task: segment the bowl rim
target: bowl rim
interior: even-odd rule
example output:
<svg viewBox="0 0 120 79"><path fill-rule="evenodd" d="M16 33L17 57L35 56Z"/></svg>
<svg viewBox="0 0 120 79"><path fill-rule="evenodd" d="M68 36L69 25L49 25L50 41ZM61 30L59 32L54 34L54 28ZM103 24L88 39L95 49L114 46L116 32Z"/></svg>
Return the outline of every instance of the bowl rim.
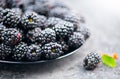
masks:
<svg viewBox="0 0 120 79"><path fill-rule="evenodd" d="M21 61L12 61L4 60L0 60L0 63L9 64L35 64L48 62L56 60L62 59L69 56L78 51L81 47L80 45L80 47L69 53L63 55L55 59L49 60L44 60L32 61L25 61L27 62Z"/></svg>

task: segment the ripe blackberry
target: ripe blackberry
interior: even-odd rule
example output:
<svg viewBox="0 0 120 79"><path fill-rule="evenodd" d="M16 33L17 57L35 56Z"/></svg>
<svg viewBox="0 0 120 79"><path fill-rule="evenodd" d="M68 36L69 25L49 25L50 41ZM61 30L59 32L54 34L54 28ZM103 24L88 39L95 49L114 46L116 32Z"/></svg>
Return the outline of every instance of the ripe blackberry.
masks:
<svg viewBox="0 0 120 79"><path fill-rule="evenodd" d="M89 36L90 38L91 33L90 35L90 30L83 24L82 23L79 27L78 32L79 32L84 35L84 39L86 40Z"/></svg>
<svg viewBox="0 0 120 79"><path fill-rule="evenodd" d="M61 45L56 43L51 42L51 43L46 44L42 47L42 51L43 55L45 58L46 59L54 59L62 55L63 53Z"/></svg>
<svg viewBox="0 0 120 79"><path fill-rule="evenodd" d="M13 53L12 57L14 60L19 61L24 60L24 58L27 52L28 52L28 48L27 44L23 43L18 44L20 45L15 46L14 50L13 48L13 52L12 55Z"/></svg>
<svg viewBox="0 0 120 79"><path fill-rule="evenodd" d="M55 42L56 40L56 34L54 30L49 28L46 28L46 29L42 31L43 36L45 37L44 44L51 42Z"/></svg>
<svg viewBox="0 0 120 79"><path fill-rule="evenodd" d="M5 0L0 0L0 7L5 8L6 7L6 3Z"/></svg>
<svg viewBox="0 0 120 79"><path fill-rule="evenodd" d="M58 2L58 0L54 0L52 4L52 8L61 7L61 8L65 8L69 9L68 5L63 2L59 0Z"/></svg>
<svg viewBox="0 0 120 79"><path fill-rule="evenodd" d="M98 54L98 53L93 52L89 54L88 54L85 58L83 62L85 63L83 65L86 70L91 70L95 69L98 64L99 62L100 64L101 59L99 55Z"/></svg>
<svg viewBox="0 0 120 79"><path fill-rule="evenodd" d="M65 14L67 14L71 11L69 9L58 7L51 9L49 13L50 18L51 17L54 17L63 18Z"/></svg>
<svg viewBox="0 0 120 79"><path fill-rule="evenodd" d="M0 59L6 59L6 57L8 57L11 53L12 50L11 47L6 45L2 43L1 45L0 43Z"/></svg>
<svg viewBox="0 0 120 79"><path fill-rule="evenodd" d="M2 17L2 21L3 25L4 25L9 28L17 27L19 25L21 18L20 20L20 15L16 14L13 10L9 9L7 9L3 10L3 12L1 13Z"/></svg>
<svg viewBox="0 0 120 79"><path fill-rule="evenodd" d="M19 8L12 8L12 12L13 11L18 15L22 15L22 10Z"/></svg>
<svg viewBox="0 0 120 79"><path fill-rule="evenodd" d="M38 25L41 29L45 29L46 27L45 28L45 23L47 19L45 16L41 15L39 15L39 21Z"/></svg>
<svg viewBox="0 0 120 79"><path fill-rule="evenodd" d="M62 19L54 17L49 17L45 23L45 26L50 28L54 27L57 23L61 21Z"/></svg>
<svg viewBox="0 0 120 79"><path fill-rule="evenodd" d="M63 16L65 17L63 19L70 22L74 24L74 29L76 30L77 29L79 25L81 20L80 16L76 16L78 15L74 13L70 13Z"/></svg>
<svg viewBox="0 0 120 79"><path fill-rule="evenodd" d="M72 27L68 28L67 26L64 26L64 24L59 23L57 24L53 27L53 29L56 33L57 40L64 39L62 40L68 41L68 39L73 33L73 29L70 28Z"/></svg>
<svg viewBox="0 0 120 79"><path fill-rule="evenodd" d="M30 61L36 61L40 59L41 57L41 48L38 46L33 44L31 45L30 45L28 49L29 49L26 55L27 60Z"/></svg>
<svg viewBox="0 0 120 79"><path fill-rule="evenodd" d="M8 28L10 29L4 29L1 33L1 38L4 44L5 42L6 45L10 45L11 46L12 45L16 45L17 44L21 41L22 37L21 33L17 30L13 28Z"/></svg>
<svg viewBox="0 0 120 79"><path fill-rule="evenodd" d="M32 29L36 27L37 27L37 25L39 22L39 18L37 13L30 11L28 11L22 16L21 23L23 27L23 29Z"/></svg>
<svg viewBox="0 0 120 79"><path fill-rule="evenodd" d="M77 48L81 46L82 44L83 46L84 41L85 43L84 37L81 33L77 32L74 32L73 36L72 34L71 37L69 39L68 43L71 48Z"/></svg>
<svg viewBox="0 0 120 79"><path fill-rule="evenodd" d="M33 5L33 10L39 14L47 16L49 11L50 11L51 7L51 1L49 0L36 0L35 3L34 7Z"/></svg>
<svg viewBox="0 0 120 79"><path fill-rule="evenodd" d="M44 26L44 24L45 20L46 22L46 17L41 15L39 15L36 13L32 11L27 11L22 17L21 24L22 24L24 29L32 29L36 27L46 28Z"/></svg>
<svg viewBox="0 0 120 79"><path fill-rule="evenodd" d="M69 49L69 47L65 41L61 40L56 42L62 46L62 50L65 52L67 52Z"/></svg>
<svg viewBox="0 0 120 79"><path fill-rule="evenodd" d="M36 28L32 30L29 30L27 34L27 39L25 39L29 41L28 42L32 43L36 43L40 45L42 45L45 39L45 37L44 37L40 28Z"/></svg>

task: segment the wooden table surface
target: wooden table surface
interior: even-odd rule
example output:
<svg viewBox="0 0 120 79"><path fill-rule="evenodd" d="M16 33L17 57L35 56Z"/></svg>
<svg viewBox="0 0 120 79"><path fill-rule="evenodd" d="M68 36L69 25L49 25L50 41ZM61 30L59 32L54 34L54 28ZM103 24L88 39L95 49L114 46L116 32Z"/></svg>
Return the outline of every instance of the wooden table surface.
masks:
<svg viewBox="0 0 120 79"><path fill-rule="evenodd" d="M79 11L80 14L84 16L86 20L86 24L91 31L92 35L91 36L78 52L66 58L59 60L51 62L33 65L29 66L30 65L19 65L19 68L18 65L6 65L8 66L1 64L0 67L0 79L120 79L120 59L117 60L117 67L112 69L112 68L107 67L102 64L101 64L93 71L88 71L84 70L83 65L83 59L86 55L88 53L92 51L103 52L111 53L116 52L120 57L120 1L118 0L66 0L66 2L70 4L70 6L78 11ZM3 67L4 65L4 69Z"/></svg>

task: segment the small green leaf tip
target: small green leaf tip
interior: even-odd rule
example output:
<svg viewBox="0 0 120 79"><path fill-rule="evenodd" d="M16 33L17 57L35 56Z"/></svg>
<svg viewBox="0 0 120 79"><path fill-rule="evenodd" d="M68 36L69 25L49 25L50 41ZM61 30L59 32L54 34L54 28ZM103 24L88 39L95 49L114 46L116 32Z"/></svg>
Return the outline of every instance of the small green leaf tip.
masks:
<svg viewBox="0 0 120 79"><path fill-rule="evenodd" d="M114 58L106 54L103 54L102 56L102 60L103 64L104 64L109 67L113 67L112 68L116 67L116 62Z"/></svg>

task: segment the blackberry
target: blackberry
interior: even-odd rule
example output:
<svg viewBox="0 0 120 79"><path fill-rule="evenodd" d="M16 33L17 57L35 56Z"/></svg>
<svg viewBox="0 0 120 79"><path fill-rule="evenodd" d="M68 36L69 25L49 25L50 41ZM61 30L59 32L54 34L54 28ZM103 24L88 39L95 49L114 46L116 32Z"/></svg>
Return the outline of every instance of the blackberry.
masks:
<svg viewBox="0 0 120 79"><path fill-rule="evenodd" d="M22 15L22 10L19 8L12 8L12 12L13 11L18 15Z"/></svg>
<svg viewBox="0 0 120 79"><path fill-rule="evenodd" d="M21 24L22 24L24 29L34 29L32 28L38 27L45 28L44 25L45 20L46 22L46 17L41 15L39 15L36 13L31 11L27 11L22 17Z"/></svg>
<svg viewBox="0 0 120 79"><path fill-rule="evenodd" d="M20 20L20 15L16 14L13 10L9 9L4 9L6 10L3 10L1 14L2 18L2 20L1 20L3 24L4 25L9 28L17 27L19 25L21 18Z"/></svg>
<svg viewBox="0 0 120 79"><path fill-rule="evenodd" d="M76 16L78 15L74 13L70 13L63 16L65 17L63 19L70 22L74 24L75 31L77 29L79 25L81 20L80 16Z"/></svg>
<svg viewBox="0 0 120 79"><path fill-rule="evenodd" d="M63 1L54 0L52 4L52 8L61 7L61 8L65 8L69 9L68 5L62 2Z"/></svg>
<svg viewBox="0 0 120 79"><path fill-rule="evenodd" d="M75 47L75 49L81 46L82 44L83 46L84 41L85 43L84 37L81 33L77 32L74 32L73 36L72 34L71 37L69 39L68 43L70 47L74 49Z"/></svg>
<svg viewBox="0 0 120 79"><path fill-rule="evenodd" d="M62 19L54 17L49 17L45 23L45 26L51 28L55 26L58 22L62 21Z"/></svg>
<svg viewBox="0 0 120 79"><path fill-rule="evenodd" d="M13 28L8 28L10 29L4 29L1 33L1 38L4 44L5 43L7 45L11 45L9 46L15 45L19 43L21 41L22 37L21 33L17 30Z"/></svg>
<svg viewBox="0 0 120 79"><path fill-rule="evenodd" d="M39 15L39 24L38 25L41 29L45 29L46 27L45 28L45 23L47 19L45 16L41 15Z"/></svg>
<svg viewBox="0 0 120 79"><path fill-rule="evenodd" d="M64 26L64 24L59 23L57 24L53 27L53 29L56 33L57 40L59 41L61 39L67 41L68 41L68 39L73 33L73 29L70 28L72 27L68 28L67 26Z"/></svg>
<svg viewBox="0 0 120 79"><path fill-rule="evenodd" d="M71 11L65 8L57 7L52 9L51 9L49 13L50 18L51 17L54 17L63 18L65 14L67 14Z"/></svg>
<svg viewBox="0 0 120 79"><path fill-rule="evenodd" d="M62 50L65 52L67 52L69 49L69 47L65 41L61 40L56 42L62 46Z"/></svg>
<svg viewBox="0 0 120 79"><path fill-rule="evenodd" d="M5 59L10 55L12 50L11 47L6 45L2 43L1 45L0 43L0 59Z"/></svg>
<svg viewBox="0 0 120 79"><path fill-rule="evenodd" d="M51 42L55 42L56 40L56 35L55 31L49 28L46 28L46 29L42 31L43 36L45 37L44 44L47 43Z"/></svg>
<svg viewBox="0 0 120 79"><path fill-rule="evenodd" d="M50 11L51 7L51 1L49 0L36 0L35 3L34 7L33 5L33 10L39 14L47 16L49 11Z"/></svg>
<svg viewBox="0 0 120 79"><path fill-rule="evenodd" d="M5 8L6 7L6 3L5 0L0 0L0 7Z"/></svg>
<svg viewBox="0 0 120 79"><path fill-rule="evenodd" d="M46 44L42 47L42 51L43 55L45 58L46 59L54 59L62 55L63 53L61 45L56 43L51 42L51 43Z"/></svg>
<svg viewBox="0 0 120 79"><path fill-rule="evenodd" d="M21 23L23 27L23 29L32 29L36 27L37 27L38 22L39 24L39 19L38 14L32 11L28 11L22 16Z"/></svg>
<svg viewBox="0 0 120 79"><path fill-rule="evenodd" d="M45 39L45 36L44 38L42 32L40 28L35 28L35 29L28 31L27 35L27 39L25 40L29 40L30 43L36 43L40 45L42 45Z"/></svg>
<svg viewBox="0 0 120 79"><path fill-rule="evenodd" d="M91 33L90 35L90 30L83 24L82 23L79 27L79 28L80 29L76 30L84 35L84 39L86 40L89 36L90 38Z"/></svg>
<svg viewBox="0 0 120 79"><path fill-rule="evenodd" d="M38 46L33 44L31 45L30 45L28 49L29 49L26 55L27 60L30 61L36 61L40 59L41 59L41 48Z"/></svg>
<svg viewBox="0 0 120 79"><path fill-rule="evenodd" d="M6 8L10 8L10 9L14 7L17 7L17 0L5 0L6 2Z"/></svg>
<svg viewBox="0 0 120 79"><path fill-rule="evenodd" d="M18 44L20 45L15 46L14 50L13 48L13 52L12 55L13 53L12 57L14 60L19 61L24 60L25 56L28 51L28 47L27 44L23 43Z"/></svg>
<svg viewBox="0 0 120 79"><path fill-rule="evenodd" d="M83 65L86 70L91 70L95 69L98 64L99 62L100 64L101 59L99 55L98 54L98 53L93 52L89 54L88 54L85 58L83 62L85 63Z"/></svg>

